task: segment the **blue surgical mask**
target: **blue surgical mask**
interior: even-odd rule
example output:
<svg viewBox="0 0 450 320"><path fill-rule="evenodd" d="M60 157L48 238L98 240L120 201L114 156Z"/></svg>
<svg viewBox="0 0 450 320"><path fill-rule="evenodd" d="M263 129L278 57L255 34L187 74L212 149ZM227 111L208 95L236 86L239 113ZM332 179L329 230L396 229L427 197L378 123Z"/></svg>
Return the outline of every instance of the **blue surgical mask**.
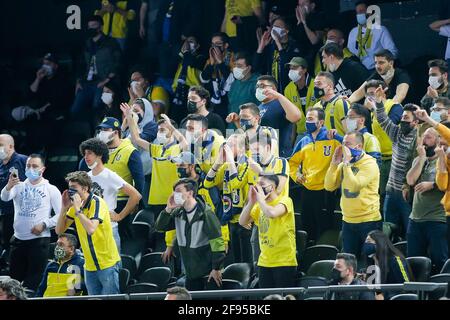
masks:
<svg viewBox="0 0 450 320"><path fill-rule="evenodd" d="M240 125L243 130L245 131L254 127L254 126L251 122L251 120L245 119L241 119L240 121Z"/></svg>
<svg viewBox="0 0 450 320"><path fill-rule="evenodd" d="M306 122L306 128L307 132L311 134L317 130L318 128L316 122Z"/></svg>
<svg viewBox="0 0 450 320"><path fill-rule="evenodd" d="M371 258L374 254L375 256L376 250L376 246L375 244L366 242L367 243L364 243L362 250L363 256Z"/></svg>
<svg viewBox="0 0 450 320"><path fill-rule="evenodd" d="M352 149L354 148L349 148L352 156L352 160L349 162L353 163L357 161L361 155L362 154L362 150Z"/></svg>
<svg viewBox="0 0 450 320"><path fill-rule="evenodd" d="M357 21L359 25L365 25L367 21L367 18L365 13L361 13L363 14L358 14L356 15Z"/></svg>
<svg viewBox="0 0 450 320"><path fill-rule="evenodd" d="M441 118L441 113L437 111L432 111L430 115L430 116L433 120L437 122L441 122L442 121Z"/></svg>
<svg viewBox="0 0 450 320"><path fill-rule="evenodd" d="M26 169L25 174L27 178L31 181L35 181L39 179L41 176L41 172L38 170L30 169Z"/></svg>

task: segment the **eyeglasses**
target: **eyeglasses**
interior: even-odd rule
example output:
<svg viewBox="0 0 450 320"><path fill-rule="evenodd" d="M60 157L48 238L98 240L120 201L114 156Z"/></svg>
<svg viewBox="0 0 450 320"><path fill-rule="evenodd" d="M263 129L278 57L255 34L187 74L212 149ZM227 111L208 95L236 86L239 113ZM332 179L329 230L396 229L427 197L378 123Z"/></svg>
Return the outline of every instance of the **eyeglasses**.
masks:
<svg viewBox="0 0 450 320"><path fill-rule="evenodd" d="M445 108L435 106L431 108L430 111L435 111L439 112L446 111L448 110Z"/></svg>

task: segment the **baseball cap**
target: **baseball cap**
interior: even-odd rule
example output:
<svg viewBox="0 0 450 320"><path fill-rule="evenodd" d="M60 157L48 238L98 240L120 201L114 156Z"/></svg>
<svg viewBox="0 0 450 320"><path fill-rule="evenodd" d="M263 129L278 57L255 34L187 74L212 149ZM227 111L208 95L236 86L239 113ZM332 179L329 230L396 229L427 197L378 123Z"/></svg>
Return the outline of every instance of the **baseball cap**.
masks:
<svg viewBox="0 0 450 320"><path fill-rule="evenodd" d="M307 62L304 58L300 57L293 57L290 62L286 64L286 66L290 65L297 66L301 66L305 68L308 68L308 64Z"/></svg>
<svg viewBox="0 0 450 320"><path fill-rule="evenodd" d="M108 129L110 128L114 130L121 130L121 125L120 121L115 118L111 117L105 117L101 123L95 128L98 129Z"/></svg>

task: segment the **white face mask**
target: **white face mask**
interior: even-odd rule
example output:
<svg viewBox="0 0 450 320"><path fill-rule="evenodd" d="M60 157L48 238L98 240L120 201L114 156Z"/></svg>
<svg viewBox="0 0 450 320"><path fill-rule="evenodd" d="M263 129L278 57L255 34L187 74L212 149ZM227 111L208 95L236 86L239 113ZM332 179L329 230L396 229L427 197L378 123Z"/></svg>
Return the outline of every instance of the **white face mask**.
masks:
<svg viewBox="0 0 450 320"><path fill-rule="evenodd" d="M181 206L184 204L185 200L183 197L182 193L178 192L174 192L174 201L176 205Z"/></svg>
<svg viewBox="0 0 450 320"><path fill-rule="evenodd" d="M329 64L328 68L330 72L335 72L337 69L337 65L333 63L331 64Z"/></svg>
<svg viewBox="0 0 450 320"><path fill-rule="evenodd" d="M327 39L325 43L325 45L329 44L330 43L338 43L336 41L330 40Z"/></svg>
<svg viewBox="0 0 450 320"><path fill-rule="evenodd" d="M189 144L193 144L196 143L199 137L199 134L190 132L191 131L186 131L186 136L185 134L186 139Z"/></svg>
<svg viewBox="0 0 450 320"><path fill-rule="evenodd" d="M357 121L359 120L355 119L351 119L347 118L346 121L347 133L349 132L356 131L357 129Z"/></svg>
<svg viewBox="0 0 450 320"><path fill-rule="evenodd" d="M441 77L437 76L430 76L429 79L429 83L432 88L436 90L440 88L442 84L443 83Z"/></svg>
<svg viewBox="0 0 450 320"><path fill-rule="evenodd" d="M450 155L450 147L447 147L446 152L447 155Z"/></svg>
<svg viewBox="0 0 450 320"><path fill-rule="evenodd" d="M190 51L193 52L196 50L196 44L191 42L189 44Z"/></svg>
<svg viewBox="0 0 450 320"><path fill-rule="evenodd" d="M162 132L158 132L157 135L157 139L161 144L165 144L167 143L169 139L167 138L166 133Z"/></svg>
<svg viewBox="0 0 450 320"><path fill-rule="evenodd" d="M296 82L300 80L302 76L298 71L299 70L295 70L291 69L288 74L289 79L294 82Z"/></svg>
<svg viewBox="0 0 450 320"><path fill-rule="evenodd" d="M136 88L139 84L140 83L136 81L132 81L130 85L132 89L133 93L137 95L137 90Z"/></svg>
<svg viewBox="0 0 450 320"><path fill-rule="evenodd" d="M90 165L87 165L90 170L92 170L98 165L98 161L95 161L92 165L88 166Z"/></svg>
<svg viewBox="0 0 450 320"><path fill-rule="evenodd" d="M46 72L48 77L49 76L52 76L54 72L53 71L53 67L52 67L48 65L44 64L43 66L42 64L42 70L43 68Z"/></svg>
<svg viewBox="0 0 450 320"><path fill-rule="evenodd" d="M113 100L113 95L112 93L104 92L103 91L101 98L102 102L106 104L107 105L108 105L112 104Z"/></svg>
<svg viewBox="0 0 450 320"><path fill-rule="evenodd" d="M278 35L279 38L283 38L286 34L286 33L285 29L279 27L273 26L272 29L271 34L272 38L275 38L275 34Z"/></svg>
<svg viewBox="0 0 450 320"><path fill-rule="evenodd" d="M234 76L236 80L242 80L245 76L245 71L246 69L235 67L233 69L233 76Z"/></svg>
<svg viewBox="0 0 450 320"><path fill-rule="evenodd" d="M385 73L387 74L381 75L380 75L383 79L385 82L390 80L394 77L395 71L394 67L393 69L392 67L390 70Z"/></svg>
<svg viewBox="0 0 450 320"><path fill-rule="evenodd" d="M267 99L267 96L263 93L264 89L262 88L257 88L256 91L255 96L258 101L262 102Z"/></svg>
<svg viewBox="0 0 450 320"><path fill-rule="evenodd" d="M7 154L4 147L0 147L0 161L2 161L6 159L7 158Z"/></svg>
<svg viewBox="0 0 450 320"><path fill-rule="evenodd" d="M97 138L101 140L103 142L107 144L113 140L113 136L114 134L113 132L105 131L100 131L97 136Z"/></svg>
<svg viewBox="0 0 450 320"><path fill-rule="evenodd" d="M358 24L361 25L365 25L367 21L367 18L365 13L361 13L363 14L358 14L356 15Z"/></svg>

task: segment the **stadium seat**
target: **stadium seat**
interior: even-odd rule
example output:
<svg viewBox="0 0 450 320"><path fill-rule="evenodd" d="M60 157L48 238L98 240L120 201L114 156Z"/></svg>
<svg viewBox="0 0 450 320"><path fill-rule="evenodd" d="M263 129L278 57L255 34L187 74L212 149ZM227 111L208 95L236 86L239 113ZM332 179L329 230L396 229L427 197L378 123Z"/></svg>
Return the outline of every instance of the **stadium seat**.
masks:
<svg viewBox="0 0 450 320"><path fill-rule="evenodd" d="M137 267L135 259L132 256L121 254L122 268L127 269L130 273L130 279L134 279L136 275L137 271Z"/></svg>
<svg viewBox="0 0 450 320"><path fill-rule="evenodd" d="M430 277L432 264L430 259L426 257L408 257L406 258L412 270L413 275L416 282L428 282Z"/></svg>
<svg viewBox="0 0 450 320"><path fill-rule="evenodd" d="M124 293L130 281L130 272L128 269L120 268L119 273L119 282L120 292L123 293Z"/></svg>
<svg viewBox="0 0 450 320"><path fill-rule="evenodd" d="M320 277L306 276L301 278L300 278L297 283L297 287L301 287L306 289L310 287L328 286L328 281L326 278ZM304 299L320 297L323 298L325 294L326 293L309 293L307 292L301 296Z"/></svg>
<svg viewBox="0 0 450 320"><path fill-rule="evenodd" d="M307 246L308 236L307 232L303 230L297 230L296 233L296 241L297 259L299 260L303 258L303 255L305 250Z"/></svg>
<svg viewBox="0 0 450 320"><path fill-rule="evenodd" d="M429 282L432 283L449 283L450 281L450 273L441 273L443 274L438 274L430 277ZM438 300L446 295L446 289L437 289L428 293L429 300Z"/></svg>
<svg viewBox="0 0 450 320"><path fill-rule="evenodd" d="M246 263L233 263L225 268L222 274L222 278L225 279L235 280L240 282L243 288L247 288L248 286L249 281L250 277L250 265Z"/></svg>
<svg viewBox="0 0 450 320"><path fill-rule="evenodd" d="M450 273L450 259L448 259L445 263L440 272L441 274L446 273Z"/></svg>
<svg viewBox="0 0 450 320"><path fill-rule="evenodd" d="M317 261L326 260L335 260L338 252L337 248L333 246L325 245L316 245L310 247L305 250L303 257L300 257L299 263L301 271L306 272L313 263Z"/></svg>
<svg viewBox="0 0 450 320"><path fill-rule="evenodd" d="M319 239L316 243L318 245L328 245L335 246L336 248L340 249L339 236L340 238L340 231L338 230L327 230L321 235Z"/></svg>
<svg viewBox="0 0 450 320"><path fill-rule="evenodd" d="M398 242L393 245L405 256L407 255L407 241L400 241L402 242Z"/></svg>
<svg viewBox="0 0 450 320"><path fill-rule="evenodd" d="M137 283L152 283L157 285L159 289L160 293L166 290L168 284L171 277L171 269L167 267L154 267L149 269L145 270L139 278L139 282Z"/></svg>
<svg viewBox="0 0 450 320"><path fill-rule="evenodd" d="M138 293L149 293L158 292L158 287L156 284L148 283L138 283L140 284L135 284L128 286L126 290L125 289L125 293L129 294Z"/></svg>
<svg viewBox="0 0 450 320"><path fill-rule="evenodd" d="M152 252L154 253L149 253L143 256L142 257L140 261L139 267L138 269L137 278L145 271L151 268L160 267L169 267L172 271L171 265L165 265L161 258L162 252Z"/></svg>
<svg viewBox="0 0 450 320"><path fill-rule="evenodd" d="M301 222L301 213L296 212L294 213L295 223L295 230L297 231L301 230L302 225Z"/></svg>
<svg viewBox="0 0 450 320"><path fill-rule="evenodd" d="M417 294L399 294L390 298L390 300L419 300Z"/></svg>
<svg viewBox="0 0 450 320"><path fill-rule="evenodd" d="M314 262L309 268L306 274L306 276L315 276L322 277L326 279L331 279L332 271L334 267L334 264L335 260L322 260L320 261Z"/></svg>
<svg viewBox="0 0 450 320"><path fill-rule="evenodd" d="M148 209L142 209L135 214L133 221L133 223L138 222L143 222L153 226L155 222L154 219L154 215L152 211Z"/></svg>
<svg viewBox="0 0 450 320"><path fill-rule="evenodd" d="M395 235L397 228L398 227L394 224L389 222L383 222L383 232L392 242Z"/></svg>

